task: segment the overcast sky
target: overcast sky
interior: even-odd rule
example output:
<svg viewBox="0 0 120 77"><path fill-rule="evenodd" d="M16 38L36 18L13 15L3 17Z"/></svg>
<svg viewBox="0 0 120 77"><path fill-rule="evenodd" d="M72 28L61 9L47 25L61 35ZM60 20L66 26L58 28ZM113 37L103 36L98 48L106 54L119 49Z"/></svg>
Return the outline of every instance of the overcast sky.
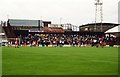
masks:
<svg viewBox="0 0 120 77"><path fill-rule="evenodd" d="M74 25L78 25L90 23L95 21L95 6L94 4L95 0L0 0L0 20L7 20L7 18L16 19L40 19L48 21L52 21L52 23L60 23L60 18L62 18L61 21L61 23L70 23ZM120 0L103 0L103 21L106 22L114 23L118 23L118 3Z"/></svg>

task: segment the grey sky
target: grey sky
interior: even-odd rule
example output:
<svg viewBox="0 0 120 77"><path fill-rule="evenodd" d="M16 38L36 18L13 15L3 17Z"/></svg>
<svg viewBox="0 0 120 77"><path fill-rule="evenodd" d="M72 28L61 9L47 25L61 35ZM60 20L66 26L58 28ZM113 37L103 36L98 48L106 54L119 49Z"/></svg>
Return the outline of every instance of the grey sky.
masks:
<svg viewBox="0 0 120 77"><path fill-rule="evenodd" d="M94 0L0 0L0 20L5 20L8 18L6 17L17 19L40 19L42 18L44 20L52 21L52 23L60 23L60 17L62 17L62 23L71 23L75 25L79 25L89 23L94 22L95 14L95 9ZM118 1L120 0L103 0L104 5L103 6L104 22L107 22L118 23Z"/></svg>

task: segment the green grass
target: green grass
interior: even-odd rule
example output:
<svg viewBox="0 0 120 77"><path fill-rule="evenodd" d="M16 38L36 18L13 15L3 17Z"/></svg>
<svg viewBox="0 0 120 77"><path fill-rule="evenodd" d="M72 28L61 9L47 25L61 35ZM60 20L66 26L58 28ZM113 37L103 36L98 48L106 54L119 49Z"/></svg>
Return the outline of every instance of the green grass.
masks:
<svg viewBox="0 0 120 77"><path fill-rule="evenodd" d="M3 59L3 75L117 75L118 73L118 48L109 47L104 48L86 47L79 48L77 47L66 47L62 48L58 47L49 48L45 47L46 48L38 47L33 48L29 47L22 47L18 48L10 47L3 47L3 53L2 51Z"/></svg>

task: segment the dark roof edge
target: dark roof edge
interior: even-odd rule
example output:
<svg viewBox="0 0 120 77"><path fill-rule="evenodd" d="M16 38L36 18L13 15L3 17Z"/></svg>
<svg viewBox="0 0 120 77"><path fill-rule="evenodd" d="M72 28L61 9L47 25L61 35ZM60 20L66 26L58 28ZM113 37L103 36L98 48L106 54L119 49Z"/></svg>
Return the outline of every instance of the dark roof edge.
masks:
<svg viewBox="0 0 120 77"><path fill-rule="evenodd" d="M104 24L111 25L120 25L120 24L112 23L102 23L104 26ZM93 25L95 25L95 23L87 23L89 24L79 25L82 26ZM98 24L102 24L100 23L96 23L96 25Z"/></svg>
<svg viewBox="0 0 120 77"><path fill-rule="evenodd" d="M32 19L8 19L8 21L11 20L32 20ZM46 22L50 22L52 21L47 21L34 19L33 20L39 21Z"/></svg>

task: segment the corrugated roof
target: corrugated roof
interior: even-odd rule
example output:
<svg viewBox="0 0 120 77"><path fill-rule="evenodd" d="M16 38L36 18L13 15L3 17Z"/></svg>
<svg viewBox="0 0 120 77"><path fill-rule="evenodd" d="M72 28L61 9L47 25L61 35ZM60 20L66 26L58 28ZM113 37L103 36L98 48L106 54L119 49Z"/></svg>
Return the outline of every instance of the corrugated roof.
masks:
<svg viewBox="0 0 120 77"><path fill-rule="evenodd" d="M15 19L10 19L8 20L10 25L13 26L38 26L39 22L39 20L27 20Z"/></svg>
<svg viewBox="0 0 120 77"><path fill-rule="evenodd" d="M120 25L118 26L117 26L113 28L112 28L105 32L106 33L113 33L120 32L119 28L120 30Z"/></svg>

